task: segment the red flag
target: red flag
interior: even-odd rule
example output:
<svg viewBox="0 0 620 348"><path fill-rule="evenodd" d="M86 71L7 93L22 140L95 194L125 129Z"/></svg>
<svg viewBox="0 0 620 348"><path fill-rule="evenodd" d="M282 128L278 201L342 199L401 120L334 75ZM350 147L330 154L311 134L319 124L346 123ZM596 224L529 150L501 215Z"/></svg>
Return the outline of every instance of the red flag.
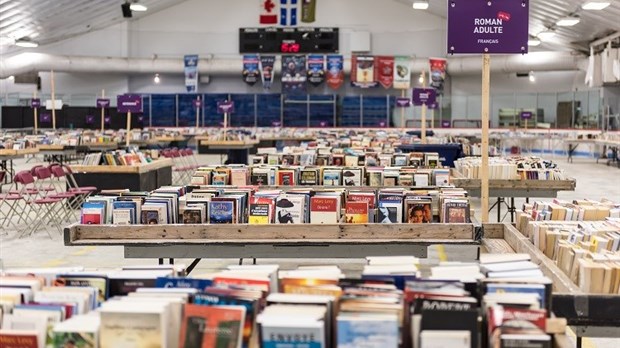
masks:
<svg viewBox="0 0 620 348"><path fill-rule="evenodd" d="M260 15L259 20L260 24L270 25L278 23L278 10L276 1L272 0L260 0Z"/></svg>
<svg viewBox="0 0 620 348"><path fill-rule="evenodd" d="M394 77L394 57L388 56L380 56L376 58L377 67L376 65L377 73L376 71L378 81L384 88L388 89L392 86Z"/></svg>

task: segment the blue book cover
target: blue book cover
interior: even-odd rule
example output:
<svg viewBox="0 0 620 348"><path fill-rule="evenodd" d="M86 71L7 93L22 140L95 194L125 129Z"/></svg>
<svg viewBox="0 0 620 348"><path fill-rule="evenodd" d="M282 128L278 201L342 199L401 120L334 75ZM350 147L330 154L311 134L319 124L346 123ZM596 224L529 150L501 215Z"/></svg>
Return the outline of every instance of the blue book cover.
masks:
<svg viewBox="0 0 620 348"><path fill-rule="evenodd" d="M134 223L139 220L137 214L137 205L135 201L116 201L114 202L113 203L113 209L128 209L132 210L133 215L132 217L133 223Z"/></svg>
<svg viewBox="0 0 620 348"><path fill-rule="evenodd" d="M337 325L338 348L378 347L385 348L398 348L399 335L398 320L396 316L391 321L387 317L383 319L370 317L364 320L363 315L338 318Z"/></svg>
<svg viewBox="0 0 620 348"><path fill-rule="evenodd" d="M230 201L210 201L209 204L209 222L213 224L232 224L234 221L234 203Z"/></svg>
<svg viewBox="0 0 620 348"><path fill-rule="evenodd" d="M155 283L155 287L160 288L194 288L202 291L206 288L212 286L212 280L208 279L195 279L191 278L169 277L158 277Z"/></svg>
<svg viewBox="0 0 620 348"><path fill-rule="evenodd" d="M544 285L540 284L511 284L489 283L487 286L487 293L534 293L539 295L539 302L540 308L546 308L545 303L545 289Z"/></svg>

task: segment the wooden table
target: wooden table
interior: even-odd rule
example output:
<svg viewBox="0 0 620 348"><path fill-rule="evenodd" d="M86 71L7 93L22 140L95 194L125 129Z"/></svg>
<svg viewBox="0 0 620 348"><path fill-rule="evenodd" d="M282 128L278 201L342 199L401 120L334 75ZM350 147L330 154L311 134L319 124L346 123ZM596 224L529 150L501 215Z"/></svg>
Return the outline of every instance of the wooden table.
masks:
<svg viewBox="0 0 620 348"><path fill-rule="evenodd" d="M13 182L13 177L15 173L12 160L25 157L27 155L35 154L39 152L39 148L27 148L25 149L0 149L0 170L4 171L6 174L4 178L4 183L8 184Z"/></svg>
<svg viewBox="0 0 620 348"><path fill-rule="evenodd" d="M573 326L577 337L577 347L580 348L582 344L582 337L607 337L620 338L620 317L617 312L620 307L620 295L589 294L581 292L578 286L571 281L568 276L557 267L554 261L548 258L531 243L529 239L519 232L516 228L509 224L483 224L484 236L482 243L482 250L491 253L525 253L530 255L532 262L538 264L542 272L553 281L554 293L552 299L552 311L559 317L566 318L569 326Z"/></svg>
<svg viewBox="0 0 620 348"><path fill-rule="evenodd" d="M163 158L147 164L143 164L130 166L105 166L101 165L93 166L85 166L81 165L71 166L76 180L79 186L95 186L99 190L128 188L132 191L150 191L166 185L171 185L172 181L172 169L173 163L171 159Z"/></svg>

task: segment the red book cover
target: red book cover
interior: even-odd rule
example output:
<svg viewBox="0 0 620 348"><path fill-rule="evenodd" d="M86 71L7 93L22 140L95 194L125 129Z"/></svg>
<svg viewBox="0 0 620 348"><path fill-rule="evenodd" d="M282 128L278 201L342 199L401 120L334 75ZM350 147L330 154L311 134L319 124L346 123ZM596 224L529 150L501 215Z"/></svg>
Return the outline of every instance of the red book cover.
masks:
<svg viewBox="0 0 620 348"><path fill-rule="evenodd" d="M245 308L240 306L234 308L228 307L207 306L190 304L184 305L184 316L181 328L180 341L179 347L211 348L214 347L240 347L243 336L243 327L245 319Z"/></svg>
<svg viewBox="0 0 620 348"><path fill-rule="evenodd" d="M488 309L488 324L489 342L491 347L499 347L499 338L501 334L544 334L546 329L546 310L542 309L537 310L517 308L504 306L493 306Z"/></svg>
<svg viewBox="0 0 620 348"><path fill-rule="evenodd" d="M84 224L101 224L101 214L83 214L81 223Z"/></svg>
<svg viewBox="0 0 620 348"><path fill-rule="evenodd" d="M14 332L0 332L0 347L5 348L38 348L37 340L37 336L35 334L27 332L20 333Z"/></svg>
<svg viewBox="0 0 620 348"><path fill-rule="evenodd" d="M348 201L345 208L346 222L349 223L368 223L368 202L361 201L357 202L353 201Z"/></svg>
<svg viewBox="0 0 620 348"><path fill-rule="evenodd" d="M313 212L337 212L338 210L337 202L337 198L333 197L315 197L317 196L311 198L310 209Z"/></svg>
<svg viewBox="0 0 620 348"><path fill-rule="evenodd" d="M242 278L234 278L233 276L229 277L222 276L218 276L213 279L213 285L233 285L248 286L254 289L259 289L267 291L269 290L270 282L269 280L250 279Z"/></svg>
<svg viewBox="0 0 620 348"><path fill-rule="evenodd" d="M278 171L278 185L287 186L294 186L295 184L295 179L294 172L290 171Z"/></svg>
<svg viewBox="0 0 620 348"><path fill-rule="evenodd" d="M358 192L351 192L353 193L349 193L347 200L349 201L358 202L367 202L368 204L368 209L374 209L376 206L376 197L374 194L370 193L371 194L366 194Z"/></svg>

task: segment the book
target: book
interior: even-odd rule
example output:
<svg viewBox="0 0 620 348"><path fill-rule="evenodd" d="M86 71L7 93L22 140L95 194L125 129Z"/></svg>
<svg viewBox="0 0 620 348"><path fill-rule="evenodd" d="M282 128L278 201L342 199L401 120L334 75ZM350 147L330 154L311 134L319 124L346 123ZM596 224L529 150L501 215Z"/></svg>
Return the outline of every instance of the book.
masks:
<svg viewBox="0 0 620 348"><path fill-rule="evenodd" d="M315 186L319 184L319 169L313 168L306 168L302 170L301 169L300 180L300 184L303 185L310 185Z"/></svg>
<svg viewBox="0 0 620 348"><path fill-rule="evenodd" d="M420 333L420 348L467 348L471 347L471 332L464 330L425 330Z"/></svg>
<svg viewBox="0 0 620 348"><path fill-rule="evenodd" d="M370 347L397 348L399 345L399 322L397 314L369 313L350 313L344 312L337 316L337 347L342 348Z"/></svg>
<svg viewBox="0 0 620 348"><path fill-rule="evenodd" d="M186 206L180 210L181 214L181 223L186 224L200 224L205 223L206 219L206 207L204 204L196 205L192 204Z"/></svg>
<svg viewBox="0 0 620 348"><path fill-rule="evenodd" d="M276 199L276 223L306 223L307 200L307 196L300 194L283 194Z"/></svg>
<svg viewBox="0 0 620 348"><path fill-rule="evenodd" d="M243 339L243 326L245 318L245 307L241 306L206 306L191 304L184 305L184 313L181 330L179 347L186 348L241 348Z"/></svg>
<svg viewBox="0 0 620 348"><path fill-rule="evenodd" d="M209 204L209 222L213 224L231 224L235 222L235 210L234 203L230 201L210 201Z"/></svg>
<svg viewBox="0 0 620 348"><path fill-rule="evenodd" d="M431 206L432 202L430 200L416 199L406 199L405 201L406 223L432 223L432 210Z"/></svg>
<svg viewBox="0 0 620 348"><path fill-rule="evenodd" d="M82 206L81 215L81 221L80 219L81 224L100 224L105 223L105 212L106 206L104 202L92 202L84 202Z"/></svg>
<svg viewBox="0 0 620 348"><path fill-rule="evenodd" d="M345 205L345 223L369 223L369 208L368 202L360 201L348 201Z"/></svg>
<svg viewBox="0 0 620 348"><path fill-rule="evenodd" d="M99 316L89 315L77 315L63 322L55 324L52 331L53 346L56 347L87 348L95 348L99 347L99 331L100 321Z"/></svg>
<svg viewBox="0 0 620 348"><path fill-rule="evenodd" d="M399 192L380 192L378 196L378 217L377 222L382 223L400 223L403 221L402 217L403 203L403 195Z"/></svg>
<svg viewBox="0 0 620 348"><path fill-rule="evenodd" d="M339 197L333 197L321 196L317 195L310 198L310 223L317 224L335 224L339 223L340 217L340 201Z"/></svg>
<svg viewBox="0 0 620 348"><path fill-rule="evenodd" d="M4 329L0 329L0 346L10 348L44 348L44 342L40 343L41 339L37 331L23 330L9 330L2 328Z"/></svg>
<svg viewBox="0 0 620 348"><path fill-rule="evenodd" d="M248 223L251 224L267 224L271 223L271 215L272 217L271 208L271 204L250 204L249 218Z"/></svg>
<svg viewBox="0 0 620 348"><path fill-rule="evenodd" d="M292 186L296 185L296 177L295 179L296 174L294 170L283 169L279 169L278 171L277 169L277 178L276 185L285 186Z"/></svg>
<svg viewBox="0 0 620 348"><path fill-rule="evenodd" d="M443 212L444 210L444 215L443 223L470 223L470 207L468 201L453 201L444 203Z"/></svg>
<svg viewBox="0 0 620 348"><path fill-rule="evenodd" d="M362 186L363 182L362 177L362 169L360 168L345 168L343 171L342 175L343 185L346 186Z"/></svg>
<svg viewBox="0 0 620 348"><path fill-rule="evenodd" d="M342 170L338 169L324 169L323 172L323 176L322 181L324 186L340 186L341 182Z"/></svg>

